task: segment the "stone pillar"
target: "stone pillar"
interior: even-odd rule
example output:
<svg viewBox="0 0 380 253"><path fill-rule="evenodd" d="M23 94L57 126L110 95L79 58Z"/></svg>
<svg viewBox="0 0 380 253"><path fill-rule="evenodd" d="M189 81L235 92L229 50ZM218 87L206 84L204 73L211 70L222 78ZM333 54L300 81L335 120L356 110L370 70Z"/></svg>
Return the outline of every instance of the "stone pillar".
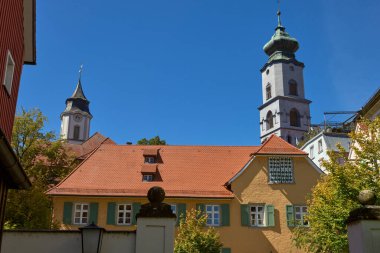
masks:
<svg viewBox="0 0 380 253"><path fill-rule="evenodd" d="M348 226L349 251L356 253L372 253L379 252L380 246L380 206L375 206L376 198L375 194L372 191L366 190L360 192L358 199L363 206L350 212L350 215L347 222Z"/></svg>
<svg viewBox="0 0 380 253"><path fill-rule="evenodd" d="M136 253L174 253L174 241L175 231L176 215L172 211L170 205L161 202L165 199L165 191L160 187L152 187L148 192L148 198L150 203L142 205L139 213L136 215L137 219L136 251Z"/></svg>

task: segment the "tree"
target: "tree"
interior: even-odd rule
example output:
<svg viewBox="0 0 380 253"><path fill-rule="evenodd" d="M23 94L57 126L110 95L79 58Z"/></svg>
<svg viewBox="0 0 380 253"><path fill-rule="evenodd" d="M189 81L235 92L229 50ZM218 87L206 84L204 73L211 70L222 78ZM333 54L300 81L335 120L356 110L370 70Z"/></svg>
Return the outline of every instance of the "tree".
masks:
<svg viewBox="0 0 380 253"><path fill-rule="evenodd" d="M206 230L204 227L206 223L207 217L206 215L201 215L201 211L192 209L186 215L186 220L182 215L178 231L178 234L175 240L175 245L174 252L177 253L220 253L222 247L222 243L220 241L219 235L214 228L210 227Z"/></svg>
<svg viewBox="0 0 380 253"><path fill-rule="evenodd" d="M348 252L348 242L346 221L350 211L360 206L357 200L357 196L361 190L368 189L373 190L378 198L380 191L380 173L379 169L380 149L380 118L376 118L373 122L366 120L359 122L360 130L355 132L349 133L353 143L352 148L356 155L355 161L349 161L346 156L347 152L339 145L340 152L329 152L330 161L323 161L323 165L330 172L313 188L311 196L308 201L308 214L307 218L310 223L310 228L299 228L295 229L293 237L296 246L303 248L311 252ZM343 159L344 163L340 163Z"/></svg>
<svg viewBox="0 0 380 253"><path fill-rule="evenodd" d="M27 111L23 109L20 115L16 115L12 136L12 146L26 173L32 183L32 188L28 190L14 191L10 190L8 195L5 216L5 221L8 227L17 228L50 228L54 225L51 220L51 211L52 205L51 201L44 192L49 188L57 183L70 172L74 165L75 157L64 148L64 144L61 140L57 140L53 132L43 132L44 124L47 120L40 110L34 109Z"/></svg>
<svg viewBox="0 0 380 253"><path fill-rule="evenodd" d="M165 140L161 140L159 136L156 136L148 140L145 138L142 139L137 142L138 145L166 145L166 141Z"/></svg>

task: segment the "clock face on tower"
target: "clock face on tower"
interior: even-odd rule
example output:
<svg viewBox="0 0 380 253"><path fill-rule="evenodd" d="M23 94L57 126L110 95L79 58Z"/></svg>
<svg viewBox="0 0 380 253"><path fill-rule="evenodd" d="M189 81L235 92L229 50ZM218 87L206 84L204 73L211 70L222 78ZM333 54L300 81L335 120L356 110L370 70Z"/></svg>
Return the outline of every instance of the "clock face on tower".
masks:
<svg viewBox="0 0 380 253"><path fill-rule="evenodd" d="M82 115L80 114L76 114L74 115L74 119L76 122L80 122L82 119Z"/></svg>

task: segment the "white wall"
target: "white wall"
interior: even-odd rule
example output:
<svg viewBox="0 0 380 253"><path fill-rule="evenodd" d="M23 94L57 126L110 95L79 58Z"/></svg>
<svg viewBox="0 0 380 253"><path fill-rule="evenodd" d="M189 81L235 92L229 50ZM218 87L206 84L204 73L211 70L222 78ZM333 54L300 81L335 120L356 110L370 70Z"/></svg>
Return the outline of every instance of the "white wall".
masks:
<svg viewBox="0 0 380 253"><path fill-rule="evenodd" d="M4 230L1 253L78 253L82 253L81 232L79 231L5 231ZM108 232L104 233L101 253L134 253L135 251L136 234L133 232L127 232Z"/></svg>

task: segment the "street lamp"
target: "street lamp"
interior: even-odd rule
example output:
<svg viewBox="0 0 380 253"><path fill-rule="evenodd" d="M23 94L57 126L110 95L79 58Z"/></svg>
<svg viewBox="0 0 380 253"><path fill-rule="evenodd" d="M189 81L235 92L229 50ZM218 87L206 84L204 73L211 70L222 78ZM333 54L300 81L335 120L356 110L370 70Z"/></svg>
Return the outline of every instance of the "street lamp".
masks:
<svg viewBox="0 0 380 253"><path fill-rule="evenodd" d="M81 230L82 238L82 253L100 253L101 249L103 233L105 229L101 227L99 227L93 223L91 223L91 224L85 227L79 228Z"/></svg>

